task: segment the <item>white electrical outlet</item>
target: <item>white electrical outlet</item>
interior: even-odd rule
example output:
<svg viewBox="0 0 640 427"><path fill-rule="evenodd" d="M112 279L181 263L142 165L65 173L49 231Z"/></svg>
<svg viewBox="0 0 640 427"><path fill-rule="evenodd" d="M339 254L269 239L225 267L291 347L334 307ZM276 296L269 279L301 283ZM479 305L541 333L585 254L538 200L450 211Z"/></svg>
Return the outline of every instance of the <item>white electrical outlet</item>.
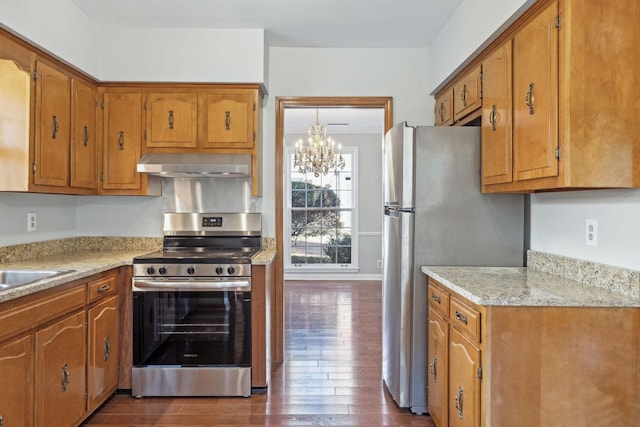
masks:
<svg viewBox="0 0 640 427"><path fill-rule="evenodd" d="M381 268L383 267L382 262L382 260L377 260L377 268Z"/></svg>
<svg viewBox="0 0 640 427"><path fill-rule="evenodd" d="M33 232L37 231L37 217L36 213L28 213L27 216L27 231L29 232Z"/></svg>
<svg viewBox="0 0 640 427"><path fill-rule="evenodd" d="M598 234L598 224L597 220L593 219L586 219L585 224L585 244L589 246L597 246Z"/></svg>

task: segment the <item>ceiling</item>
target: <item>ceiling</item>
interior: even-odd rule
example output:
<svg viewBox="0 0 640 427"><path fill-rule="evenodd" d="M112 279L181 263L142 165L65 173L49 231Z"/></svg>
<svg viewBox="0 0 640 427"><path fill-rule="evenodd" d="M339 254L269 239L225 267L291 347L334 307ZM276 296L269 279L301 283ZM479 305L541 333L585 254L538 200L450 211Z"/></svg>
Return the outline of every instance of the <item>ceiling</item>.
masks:
<svg viewBox="0 0 640 427"><path fill-rule="evenodd" d="M272 47L392 48L427 47L463 0L142 0L71 0L91 19L97 23L109 26L233 29L264 29L268 45Z"/></svg>

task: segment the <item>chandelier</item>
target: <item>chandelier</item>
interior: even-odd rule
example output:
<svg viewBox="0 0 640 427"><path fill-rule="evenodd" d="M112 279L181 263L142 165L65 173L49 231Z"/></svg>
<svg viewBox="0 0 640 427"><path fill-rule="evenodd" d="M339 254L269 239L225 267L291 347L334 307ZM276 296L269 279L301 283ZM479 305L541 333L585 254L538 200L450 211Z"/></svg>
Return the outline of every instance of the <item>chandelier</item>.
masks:
<svg viewBox="0 0 640 427"><path fill-rule="evenodd" d="M319 124L319 110L316 109L316 123L310 126L308 132L308 144L305 146L301 138L295 144L294 165L301 174L308 173L313 173L316 178L321 174L326 175L331 169L336 175L339 169L343 169L345 165L345 161L341 153L341 145L337 144L337 155L336 152L336 143L329 137L327 137L326 126Z"/></svg>

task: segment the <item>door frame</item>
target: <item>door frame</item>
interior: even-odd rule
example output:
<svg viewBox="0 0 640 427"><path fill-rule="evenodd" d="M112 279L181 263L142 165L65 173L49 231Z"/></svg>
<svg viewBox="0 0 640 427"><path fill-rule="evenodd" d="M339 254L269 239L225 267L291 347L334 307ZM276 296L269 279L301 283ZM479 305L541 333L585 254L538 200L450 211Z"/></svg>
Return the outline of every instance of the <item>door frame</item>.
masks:
<svg viewBox="0 0 640 427"><path fill-rule="evenodd" d="M276 242L277 254L274 261L275 273L275 280L272 307L272 361L279 362L284 362L284 297L283 242L283 204L284 164L283 160L284 154L284 116L286 108L314 108L318 107L333 108L384 108L384 134L393 126L392 97L276 97L276 124L275 147L276 164L275 173Z"/></svg>

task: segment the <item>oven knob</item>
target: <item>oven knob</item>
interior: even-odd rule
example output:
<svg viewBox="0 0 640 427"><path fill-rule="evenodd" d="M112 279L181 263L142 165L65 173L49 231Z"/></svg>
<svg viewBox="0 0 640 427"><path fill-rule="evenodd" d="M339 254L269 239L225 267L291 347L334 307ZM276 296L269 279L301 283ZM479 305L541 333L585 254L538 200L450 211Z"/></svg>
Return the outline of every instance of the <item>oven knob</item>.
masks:
<svg viewBox="0 0 640 427"><path fill-rule="evenodd" d="M216 274L221 275L223 272L223 268L219 266L215 269Z"/></svg>
<svg viewBox="0 0 640 427"><path fill-rule="evenodd" d="M193 275L195 272L195 267L192 266L187 268L187 272L189 275Z"/></svg>
<svg viewBox="0 0 640 427"><path fill-rule="evenodd" d="M233 275L235 271L235 268L233 266L229 266L231 267L228 267L227 271L229 275Z"/></svg>
<svg viewBox="0 0 640 427"><path fill-rule="evenodd" d="M155 274L155 268L151 266L146 269L147 274L151 275Z"/></svg>
<svg viewBox="0 0 640 427"><path fill-rule="evenodd" d="M158 271L159 273L159 274L163 275L167 273L167 271L166 267L160 267Z"/></svg>

